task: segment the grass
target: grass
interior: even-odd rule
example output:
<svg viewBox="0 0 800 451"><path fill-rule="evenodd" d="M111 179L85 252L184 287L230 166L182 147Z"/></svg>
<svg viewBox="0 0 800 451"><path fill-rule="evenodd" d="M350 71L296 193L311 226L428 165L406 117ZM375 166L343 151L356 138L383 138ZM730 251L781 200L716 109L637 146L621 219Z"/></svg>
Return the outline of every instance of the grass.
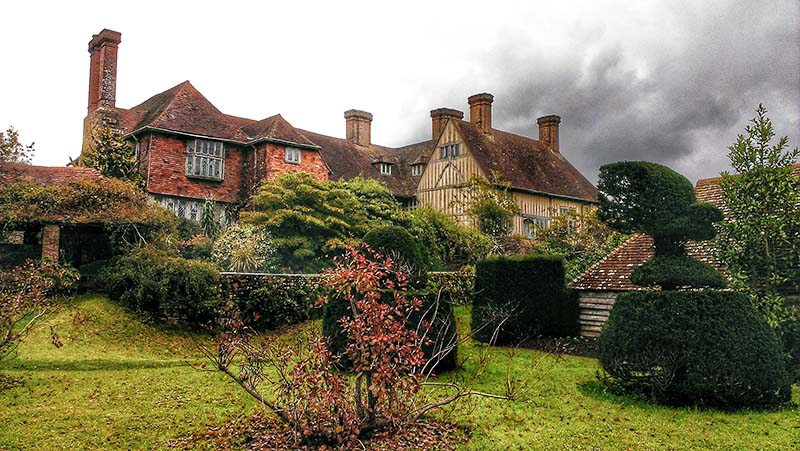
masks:
<svg viewBox="0 0 800 451"><path fill-rule="evenodd" d="M48 327L38 328L20 348L17 356L0 362L0 373L23 381L21 385L0 391L0 450L166 449L169 440L258 411L257 407L236 385L219 373L197 370L187 363L202 362L190 336L143 323L101 296L86 295L73 300L47 322L56 326L65 345L58 350L51 345ZM471 429L471 439L460 450L783 450L800 448L800 410L796 407L767 412L747 411L735 413L648 405L609 394L596 381L597 362L593 359L568 356L556 364L536 351L491 349L487 366L475 388L495 392L502 391L509 365L517 376L532 378L528 394L517 401L475 399L436 414ZM461 357L469 357L465 368L473 368L482 349L473 343L460 348ZM467 322L468 310L461 308L457 311L462 326ZM796 388L794 401L800 401L800 393ZM530 361L541 363L533 370Z"/></svg>

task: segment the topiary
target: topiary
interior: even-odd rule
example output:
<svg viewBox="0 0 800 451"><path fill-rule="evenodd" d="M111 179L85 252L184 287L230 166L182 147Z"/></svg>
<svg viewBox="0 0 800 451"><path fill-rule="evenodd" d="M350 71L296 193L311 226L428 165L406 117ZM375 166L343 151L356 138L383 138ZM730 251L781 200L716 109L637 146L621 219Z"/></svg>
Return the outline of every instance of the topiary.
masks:
<svg viewBox="0 0 800 451"><path fill-rule="evenodd" d="M697 202L692 184L684 177L668 167L648 162L620 162L602 166L600 170L600 182L598 186L600 202L598 217L612 228L622 233L640 232L652 236L656 250L650 266L636 268L631 277L633 284L658 285L664 290L671 290L680 287L721 287L722 277L707 263L692 261L686 256L685 243L689 240L711 240L716 234L713 224L723 219L722 212L715 206ZM683 265L687 268L679 269Z"/></svg>
<svg viewBox="0 0 800 451"><path fill-rule="evenodd" d="M381 226L371 230L364 236L363 241L371 248L393 259L402 266L408 267L410 273L415 274L420 274L428 271L428 266L426 262L423 258L415 239L406 229L396 226Z"/></svg>
<svg viewBox="0 0 800 451"><path fill-rule="evenodd" d="M785 369L780 341L764 319L741 293L712 290L663 292L651 291L631 292L620 294L599 339L599 359L607 381L612 387L659 402L729 408L772 405L790 400L791 394L789 377Z"/></svg>
<svg viewBox="0 0 800 451"><path fill-rule="evenodd" d="M576 291L565 289L563 259L559 256L519 256L515 257L493 257L476 263L474 288L475 292L471 321L471 326L476 340L489 343L502 344L519 343L539 335L554 336L568 336L577 334L579 305Z"/></svg>

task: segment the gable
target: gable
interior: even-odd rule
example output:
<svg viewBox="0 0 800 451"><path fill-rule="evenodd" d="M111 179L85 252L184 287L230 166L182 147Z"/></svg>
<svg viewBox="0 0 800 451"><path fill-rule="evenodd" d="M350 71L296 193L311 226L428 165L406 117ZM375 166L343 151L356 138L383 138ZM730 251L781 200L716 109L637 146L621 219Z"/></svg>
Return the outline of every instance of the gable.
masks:
<svg viewBox="0 0 800 451"><path fill-rule="evenodd" d="M473 156L459 129L455 125L451 119L444 128L438 141L429 149L428 161L420 179L418 191L424 191L436 189L458 187L467 183L475 176L487 177Z"/></svg>

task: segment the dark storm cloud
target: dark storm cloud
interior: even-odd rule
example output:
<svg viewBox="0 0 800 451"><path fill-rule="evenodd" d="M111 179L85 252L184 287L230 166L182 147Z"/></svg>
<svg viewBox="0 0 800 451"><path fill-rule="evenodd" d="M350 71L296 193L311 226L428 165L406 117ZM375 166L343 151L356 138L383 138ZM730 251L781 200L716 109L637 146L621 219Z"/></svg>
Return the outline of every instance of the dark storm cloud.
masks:
<svg viewBox="0 0 800 451"><path fill-rule="evenodd" d="M679 26L642 32L663 34L663 41L649 48L637 48L638 42L598 45L596 33L587 33L573 42L569 54L555 59L524 52L509 42L522 40L504 39L480 62L493 68L487 76L495 98L495 127L530 136L537 137L536 117L551 113L562 115L561 141L564 153L590 180L595 181L600 164L621 160L645 160L663 163L679 170L691 179L714 176L727 168L726 148L742 130L760 101L780 117L772 116L778 134L789 135L793 145L797 144L800 115L800 2L781 2L760 11L750 11L731 4L717 4L682 20ZM636 63L643 63L646 69L637 77Z"/></svg>

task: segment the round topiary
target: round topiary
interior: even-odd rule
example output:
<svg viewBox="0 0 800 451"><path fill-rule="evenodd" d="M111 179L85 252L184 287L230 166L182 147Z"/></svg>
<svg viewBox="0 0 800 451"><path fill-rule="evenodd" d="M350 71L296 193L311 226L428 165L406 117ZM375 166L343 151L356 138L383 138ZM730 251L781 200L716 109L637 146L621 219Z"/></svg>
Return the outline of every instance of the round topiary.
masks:
<svg viewBox="0 0 800 451"><path fill-rule="evenodd" d="M634 270L630 277L632 283L639 286L659 286L665 290L673 290L679 287L692 287L725 288L727 283L723 275L708 264L697 260L687 255L669 256L661 256L657 255Z"/></svg>
<svg viewBox="0 0 800 451"><path fill-rule="evenodd" d="M371 230L364 236L363 241L371 248L391 258L401 265L408 267L410 273L415 274L421 274L426 272L428 267L413 236L404 228L396 226L381 226Z"/></svg>
<svg viewBox="0 0 800 451"><path fill-rule="evenodd" d="M764 319L741 293L714 290L699 291L629 292L619 296L599 339L599 359L609 384L625 393L638 395L662 403L732 408L774 405L791 399L791 389L780 341Z"/></svg>
<svg viewBox="0 0 800 451"><path fill-rule="evenodd" d="M439 373L455 368L457 364L457 345L458 339L455 318L451 304L440 298L439 292L431 290L421 290L404 292L406 298L416 298L423 302L420 310L410 315L407 321L407 327L417 330L422 334L420 326L422 319L431 324L425 336L431 341L421 346L426 360L434 373ZM352 318L352 310L349 301L331 295L323 310L322 328L323 334L328 340L330 352L341 357L340 366L346 370L351 364L344 353L349 342L338 321L343 318ZM385 291L383 302L390 302L394 294L390 291Z"/></svg>

